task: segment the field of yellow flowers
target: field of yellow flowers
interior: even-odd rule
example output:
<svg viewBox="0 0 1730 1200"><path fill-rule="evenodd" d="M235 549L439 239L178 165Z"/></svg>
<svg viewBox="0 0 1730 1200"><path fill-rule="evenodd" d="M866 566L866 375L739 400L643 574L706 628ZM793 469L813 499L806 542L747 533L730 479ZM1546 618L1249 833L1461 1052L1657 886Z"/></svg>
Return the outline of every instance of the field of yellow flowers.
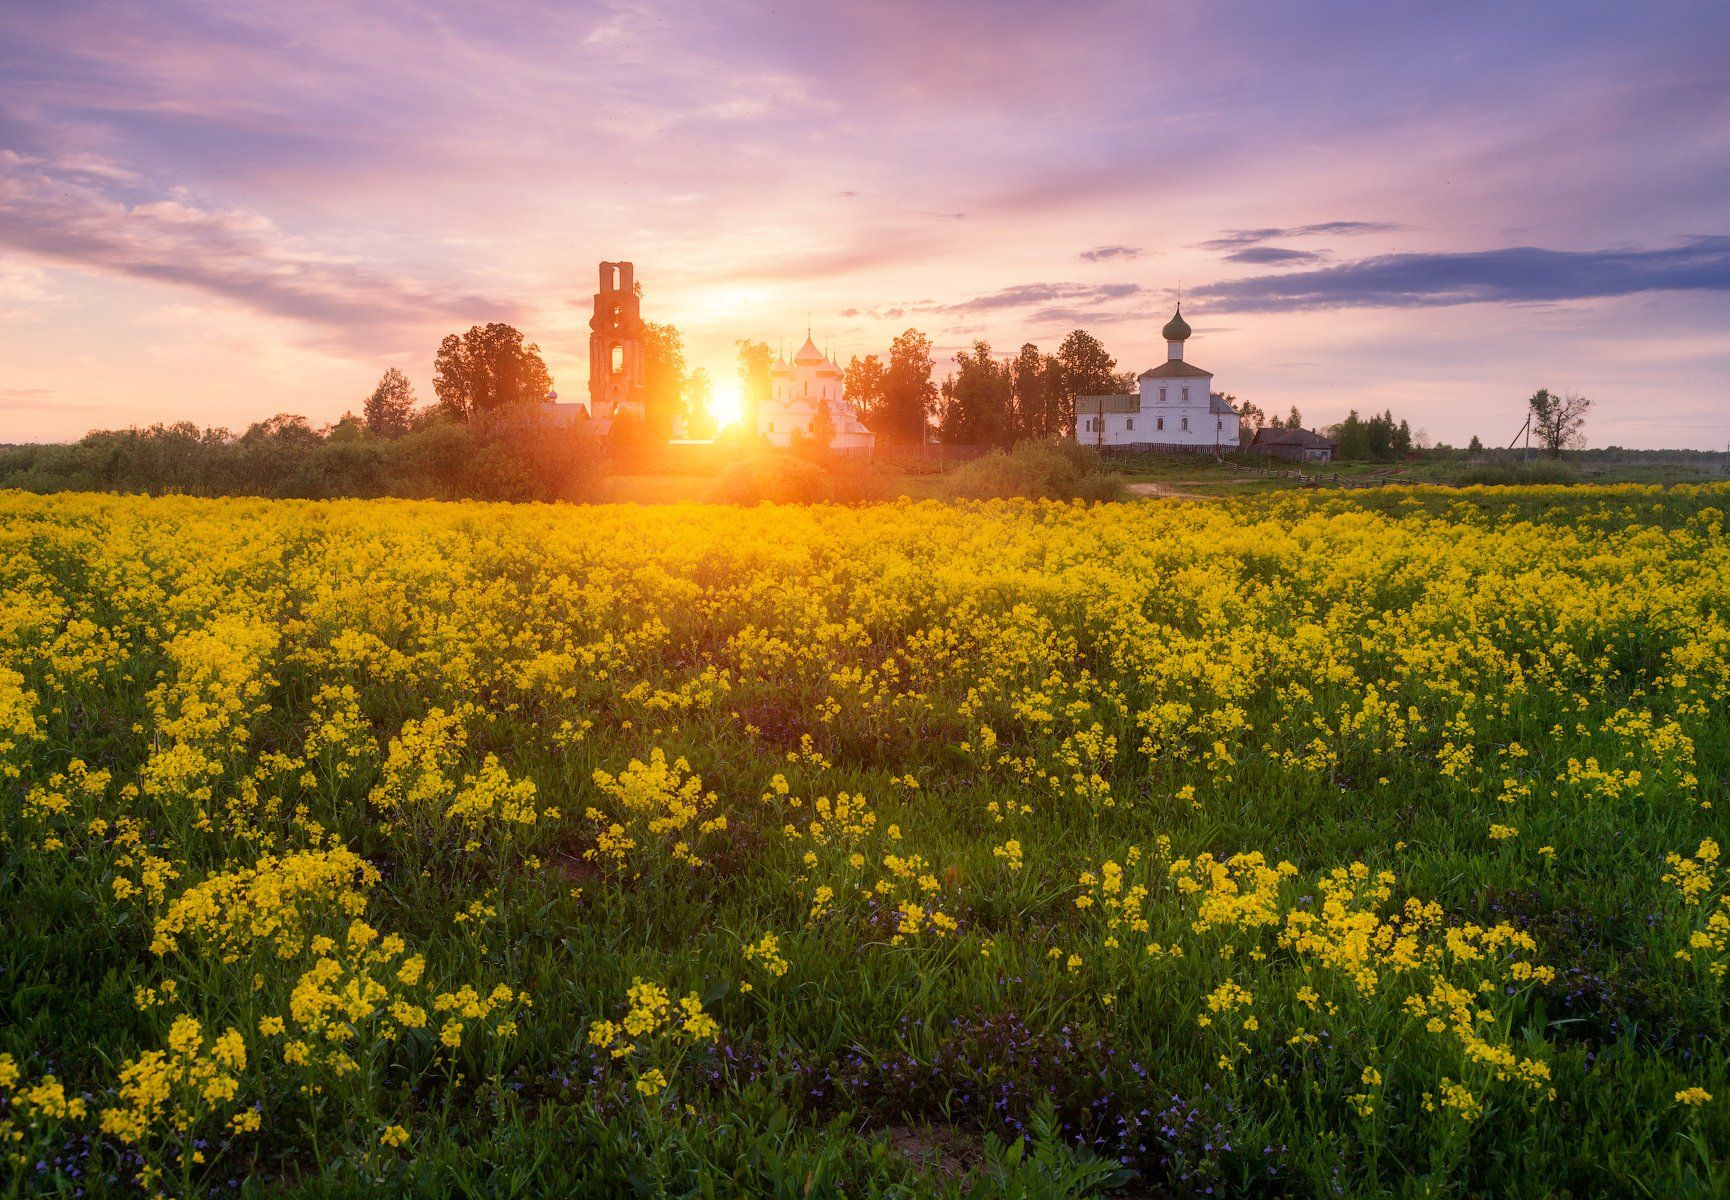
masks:
<svg viewBox="0 0 1730 1200"><path fill-rule="evenodd" d="M572 507L0 495L0 1194L21 1195L1026 1196L1723 1196L1730 1193L1730 870L1720 857L1730 764L1730 487L1425 490L1200 504L902 503L861 507Z"/></svg>

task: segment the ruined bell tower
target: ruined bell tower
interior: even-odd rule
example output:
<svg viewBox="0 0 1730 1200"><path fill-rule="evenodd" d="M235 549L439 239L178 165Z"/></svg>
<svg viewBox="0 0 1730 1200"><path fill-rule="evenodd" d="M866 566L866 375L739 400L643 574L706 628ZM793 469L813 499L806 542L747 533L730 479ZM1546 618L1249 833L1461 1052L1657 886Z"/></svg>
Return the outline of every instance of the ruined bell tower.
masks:
<svg viewBox="0 0 1730 1200"><path fill-rule="evenodd" d="M591 319L589 396L591 416L597 420L609 420L624 413L641 420L645 417L643 329L631 262L600 262L599 267L599 289L594 297L594 312Z"/></svg>

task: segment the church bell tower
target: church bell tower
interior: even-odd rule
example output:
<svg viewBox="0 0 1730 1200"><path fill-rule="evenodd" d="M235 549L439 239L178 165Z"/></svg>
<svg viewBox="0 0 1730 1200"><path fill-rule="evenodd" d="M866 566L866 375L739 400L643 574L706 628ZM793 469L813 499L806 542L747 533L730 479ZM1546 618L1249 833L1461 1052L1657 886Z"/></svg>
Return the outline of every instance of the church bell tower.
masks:
<svg viewBox="0 0 1730 1200"><path fill-rule="evenodd" d="M600 262L599 267L599 289L594 297L594 312L591 319L589 396L591 416L599 422L625 413L641 421L645 415L643 329L631 262Z"/></svg>

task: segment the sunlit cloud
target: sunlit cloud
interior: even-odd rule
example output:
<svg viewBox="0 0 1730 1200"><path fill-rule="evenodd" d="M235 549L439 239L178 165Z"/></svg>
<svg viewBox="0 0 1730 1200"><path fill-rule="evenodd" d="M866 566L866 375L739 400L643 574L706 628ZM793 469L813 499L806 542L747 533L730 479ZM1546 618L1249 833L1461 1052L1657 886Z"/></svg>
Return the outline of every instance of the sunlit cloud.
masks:
<svg viewBox="0 0 1730 1200"><path fill-rule="evenodd" d="M0 150L0 246L85 269L177 285L237 302L259 312L325 327L352 341L393 337L393 330L422 325L428 319L508 319L514 310L476 295L456 293L338 258L306 240L293 238L263 214L242 209L205 207L183 191L136 203L118 198L97 185L111 178L43 159Z"/></svg>

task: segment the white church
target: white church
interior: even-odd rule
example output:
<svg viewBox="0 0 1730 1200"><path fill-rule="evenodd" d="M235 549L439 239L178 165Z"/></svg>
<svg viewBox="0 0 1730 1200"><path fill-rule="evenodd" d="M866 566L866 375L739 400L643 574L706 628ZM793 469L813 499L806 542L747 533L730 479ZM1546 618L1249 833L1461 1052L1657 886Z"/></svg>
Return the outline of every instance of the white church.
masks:
<svg viewBox="0 0 1730 1200"><path fill-rule="evenodd" d="M1077 396L1075 403L1075 438L1082 444L1101 446L1151 446L1181 448L1199 452L1234 453L1239 449L1239 415L1229 404L1213 395L1212 373L1184 361L1184 345L1192 332L1179 307L1162 331L1168 347L1168 361L1139 375L1137 395Z"/></svg>
<svg viewBox="0 0 1730 1200"><path fill-rule="evenodd" d="M817 413L827 410L831 434L828 448L841 453L870 453L876 436L863 425L854 406L844 398L844 373L813 341L808 333L807 339L790 363L779 355L771 368L771 395L757 405L756 424L758 436L773 445L790 446L796 433L808 438L817 433Z"/></svg>

